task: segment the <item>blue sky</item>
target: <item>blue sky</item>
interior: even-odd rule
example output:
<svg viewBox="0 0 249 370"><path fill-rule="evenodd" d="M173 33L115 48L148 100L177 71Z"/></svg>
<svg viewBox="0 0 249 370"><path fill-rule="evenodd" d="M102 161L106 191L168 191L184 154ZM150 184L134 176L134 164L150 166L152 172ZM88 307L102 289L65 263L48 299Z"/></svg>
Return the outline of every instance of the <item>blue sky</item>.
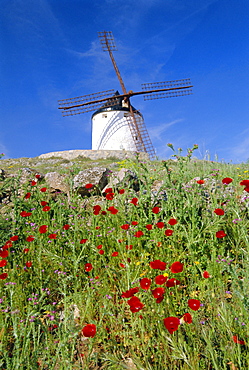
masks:
<svg viewBox="0 0 249 370"><path fill-rule="evenodd" d="M249 16L249 2L244 0L127 0L123 2L113 0L0 0L1 9L0 18L0 152L4 152L7 158L34 157L46 152L74 149L91 149L91 113L63 118L56 101L64 99L110 89L121 89L107 53L102 51L97 34L98 31L112 31L118 48L114 55L127 89L140 92L142 83L190 78L193 85L193 95L168 99L145 101L140 97L134 97L130 102L143 113L147 128L158 156L163 159L169 158L172 153L166 144L170 142L176 147L188 148L195 144L199 144L198 158L237 163L244 162L249 158Z"/></svg>

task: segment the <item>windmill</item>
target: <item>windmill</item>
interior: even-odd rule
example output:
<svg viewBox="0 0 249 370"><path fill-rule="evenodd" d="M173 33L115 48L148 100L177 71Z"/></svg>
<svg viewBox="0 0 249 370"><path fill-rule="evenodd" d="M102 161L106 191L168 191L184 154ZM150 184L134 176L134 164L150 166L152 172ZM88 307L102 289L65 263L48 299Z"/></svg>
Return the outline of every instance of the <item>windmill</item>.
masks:
<svg viewBox="0 0 249 370"><path fill-rule="evenodd" d="M142 91L135 92L131 91L127 91L112 52L117 50L112 32L106 31L98 33L103 50L108 52L120 84L122 91L121 95L118 91L110 90L104 91L69 99L59 100L59 107L62 111L62 116L69 116L88 112L95 111L92 116L92 150L117 150L124 149L129 151L146 152L150 159L154 159L156 155L155 151L144 122L142 114L131 105L130 98L134 96L143 95L144 100L148 100L181 96L192 94L190 80L188 79L142 84Z"/></svg>

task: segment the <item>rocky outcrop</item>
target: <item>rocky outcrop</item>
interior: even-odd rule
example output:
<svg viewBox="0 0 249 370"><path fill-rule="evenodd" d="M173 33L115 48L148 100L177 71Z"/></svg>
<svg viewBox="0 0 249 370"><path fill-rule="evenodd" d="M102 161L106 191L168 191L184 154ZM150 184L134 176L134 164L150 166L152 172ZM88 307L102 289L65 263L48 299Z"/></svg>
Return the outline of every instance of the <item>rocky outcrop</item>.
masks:
<svg viewBox="0 0 249 370"><path fill-rule="evenodd" d="M117 158L121 160L130 158L129 159L133 158L137 156L141 159L148 159L148 155L145 153L139 153L130 151L118 150L69 150L65 151L60 151L52 152L40 155L39 158L44 159L50 158L57 157L69 160L76 159L74 158L80 157L89 158L94 160L112 158Z"/></svg>

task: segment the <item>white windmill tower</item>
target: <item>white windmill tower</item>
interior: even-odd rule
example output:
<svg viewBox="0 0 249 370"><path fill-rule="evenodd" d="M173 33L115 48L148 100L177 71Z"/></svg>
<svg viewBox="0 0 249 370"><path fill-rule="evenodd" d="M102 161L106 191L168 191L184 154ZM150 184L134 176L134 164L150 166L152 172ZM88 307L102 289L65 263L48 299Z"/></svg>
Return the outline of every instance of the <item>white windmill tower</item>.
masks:
<svg viewBox="0 0 249 370"><path fill-rule="evenodd" d="M95 111L92 116L92 150L119 150L123 149L127 151L146 152L151 159L155 158L156 154L145 125L142 114L130 104L130 97L137 95L144 95L144 100L148 100L188 95L192 93L189 79L142 84L143 91L135 92L131 91L127 92L118 68L112 53L116 48L112 33L108 31L99 32L100 41L104 51L108 51L116 73L122 89L122 95L117 91L111 90L59 101L59 109L63 110L63 116L74 115L92 111Z"/></svg>
<svg viewBox="0 0 249 370"><path fill-rule="evenodd" d="M136 144L132 135L130 128L133 122L133 118L129 110L132 109L136 122L143 118L141 113L131 106L122 98L118 97L121 94L117 91L114 96L113 103L116 103L111 106L108 103L106 107L105 104L92 115L92 150L117 150L136 151L137 149Z"/></svg>

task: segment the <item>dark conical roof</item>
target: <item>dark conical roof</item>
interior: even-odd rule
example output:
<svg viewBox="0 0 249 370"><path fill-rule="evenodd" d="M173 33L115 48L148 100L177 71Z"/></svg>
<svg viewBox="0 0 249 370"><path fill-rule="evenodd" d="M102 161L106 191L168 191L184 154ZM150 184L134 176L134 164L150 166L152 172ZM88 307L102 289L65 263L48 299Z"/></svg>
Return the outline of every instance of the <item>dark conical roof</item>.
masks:
<svg viewBox="0 0 249 370"><path fill-rule="evenodd" d="M131 110L127 107L122 106L122 101L124 100L120 97L115 97L120 95L119 91L117 90L113 96L112 103L111 107L110 104L108 101L102 105L99 109L92 114L92 118L97 114L102 112L109 111L124 111L128 112ZM131 106L134 113L141 115L141 114L137 109L132 106Z"/></svg>

